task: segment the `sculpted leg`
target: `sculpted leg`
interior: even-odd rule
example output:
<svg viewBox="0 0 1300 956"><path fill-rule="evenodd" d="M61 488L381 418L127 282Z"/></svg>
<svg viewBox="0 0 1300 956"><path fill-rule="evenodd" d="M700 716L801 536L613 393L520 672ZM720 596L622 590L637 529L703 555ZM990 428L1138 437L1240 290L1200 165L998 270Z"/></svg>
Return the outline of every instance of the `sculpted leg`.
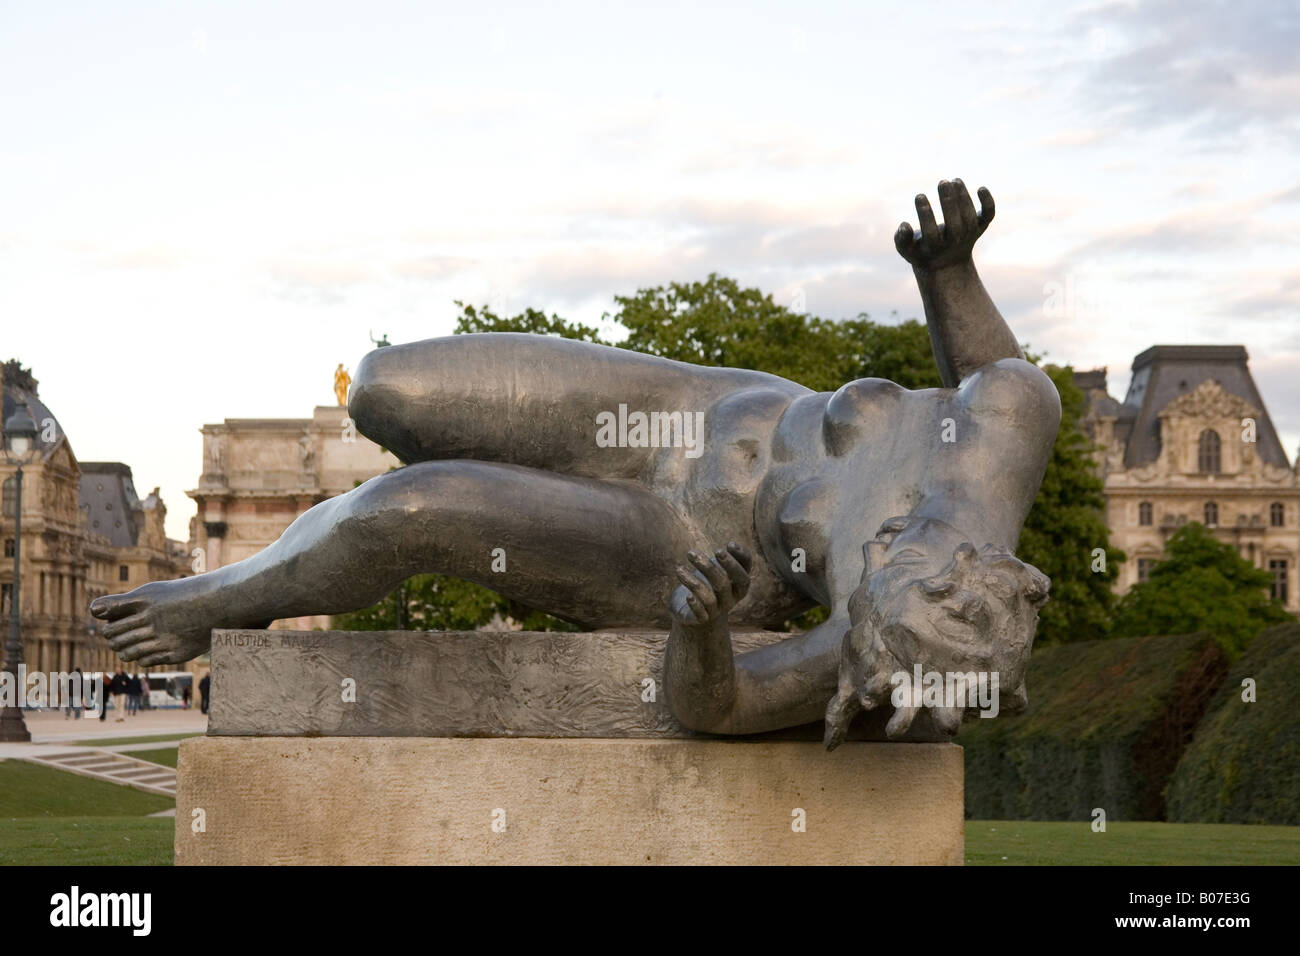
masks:
<svg viewBox="0 0 1300 956"><path fill-rule="evenodd" d="M461 459L513 463L562 474L609 478L636 478L655 449L597 447L597 414L625 406L643 411L702 411L733 390L758 385L801 392L800 387L760 372L693 366L627 350L544 336L504 333L453 336L377 349L367 354L358 367L349 398L349 412L361 432L406 462Z"/></svg>
<svg viewBox="0 0 1300 956"><path fill-rule="evenodd" d="M317 505L293 523L275 543L247 560L191 578L150 583L126 594L100 598L91 604L92 615L111 622L104 632L123 659L149 664L187 660L206 650L212 628L260 626L278 618L349 611L375 602L409 575L426 572L449 573L491 587L506 596L593 627L668 623L666 603L674 557L688 548L688 537L666 504L634 485L559 476L518 466L469 461L442 461L414 465L374 478L352 491Z"/></svg>

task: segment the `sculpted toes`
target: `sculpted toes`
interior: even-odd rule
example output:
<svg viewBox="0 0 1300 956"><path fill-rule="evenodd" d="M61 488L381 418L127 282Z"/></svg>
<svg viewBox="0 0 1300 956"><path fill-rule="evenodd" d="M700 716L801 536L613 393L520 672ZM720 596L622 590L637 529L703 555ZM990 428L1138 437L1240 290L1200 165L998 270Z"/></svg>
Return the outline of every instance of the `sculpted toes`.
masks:
<svg viewBox="0 0 1300 956"><path fill-rule="evenodd" d="M112 640L128 632L144 626L149 623L147 615L142 612L128 617L119 618L106 625L103 631L104 636L112 642Z"/></svg>

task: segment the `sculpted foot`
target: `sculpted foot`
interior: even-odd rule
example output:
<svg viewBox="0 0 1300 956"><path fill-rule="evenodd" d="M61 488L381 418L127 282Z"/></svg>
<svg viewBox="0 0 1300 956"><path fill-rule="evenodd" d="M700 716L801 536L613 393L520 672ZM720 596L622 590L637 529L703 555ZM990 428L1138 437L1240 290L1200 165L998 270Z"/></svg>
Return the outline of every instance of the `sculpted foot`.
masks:
<svg viewBox="0 0 1300 956"><path fill-rule="evenodd" d="M207 651L210 647L211 631L214 627L265 626L270 622L252 624L225 619L209 606L210 582L199 576L175 580L150 582L124 594L99 597L89 605L92 616L107 622L104 634L110 646L125 661L139 661L142 666L185 662Z"/></svg>

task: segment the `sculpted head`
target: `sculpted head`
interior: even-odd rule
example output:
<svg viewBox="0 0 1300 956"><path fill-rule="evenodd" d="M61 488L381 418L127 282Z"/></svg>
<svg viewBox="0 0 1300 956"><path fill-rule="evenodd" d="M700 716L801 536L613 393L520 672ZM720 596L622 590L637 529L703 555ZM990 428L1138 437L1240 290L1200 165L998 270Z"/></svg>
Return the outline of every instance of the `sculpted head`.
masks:
<svg viewBox="0 0 1300 956"><path fill-rule="evenodd" d="M923 673L997 675L998 686L1011 694L1013 708L1024 701L1024 677L1040 608L1047 599L1050 583L1047 577L1003 548L987 545L978 548L956 529L940 520L907 516L888 519L864 549L865 567L861 584L849 604L850 624L842 649L838 692L827 707L826 743L832 748L842 741L852 719L859 711L890 702L898 674L914 675L917 664ZM965 713L961 707L930 708L937 727L948 733L955 733ZM890 738L904 735L921 708L898 706L886 729Z"/></svg>

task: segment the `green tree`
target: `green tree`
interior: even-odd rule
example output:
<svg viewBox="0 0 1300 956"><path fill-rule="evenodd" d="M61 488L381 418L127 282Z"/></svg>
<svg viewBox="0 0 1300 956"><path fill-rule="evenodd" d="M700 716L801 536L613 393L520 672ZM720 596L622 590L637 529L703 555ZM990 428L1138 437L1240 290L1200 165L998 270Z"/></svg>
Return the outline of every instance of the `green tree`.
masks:
<svg viewBox="0 0 1300 956"><path fill-rule="evenodd" d="M1044 478L1021 534L1016 554L1048 575L1052 582L1050 599L1040 612L1036 642L1044 646L1079 640L1092 640L1108 636L1114 604L1112 586L1125 555L1109 545L1109 529L1105 521L1103 483L1096 470L1093 445L1081 428L1086 398L1073 381L1073 370L1068 366L1043 365L1043 369L1056 386L1062 405L1061 425Z"/></svg>
<svg viewBox="0 0 1300 956"><path fill-rule="evenodd" d="M616 296L617 312L607 316L630 332L621 347L704 366L728 366L769 372L819 391L832 391L855 379L871 376L889 378L910 389L940 385L925 325L912 319L892 327L875 323L864 312L855 319L834 321L792 311L759 290L740 287L736 280L711 274L703 281L643 289L631 296Z"/></svg>
<svg viewBox="0 0 1300 956"><path fill-rule="evenodd" d="M577 630L571 623L509 600L483 586L451 576L438 574L421 574L408 579L383 600L369 607L334 616L334 627L343 630L472 630L497 618L517 623L526 630L566 631Z"/></svg>
<svg viewBox="0 0 1300 956"><path fill-rule="evenodd" d="M1220 542L1200 523L1189 523L1180 528L1167 542L1164 559L1155 565L1146 581L1138 583L1117 603L1114 630L1116 636L1174 635L1203 631L1212 633L1230 655L1237 656L1248 647L1254 636L1267 626L1293 620L1292 616L1267 595L1272 576L1243 559L1232 545Z"/></svg>
<svg viewBox="0 0 1300 956"><path fill-rule="evenodd" d="M549 317L539 310L528 308L515 316L499 316L486 306L477 307L455 300L455 304L461 309L453 334L496 332L515 332L557 336L600 344L608 344L601 338L598 329L579 323L571 322L553 314Z"/></svg>

